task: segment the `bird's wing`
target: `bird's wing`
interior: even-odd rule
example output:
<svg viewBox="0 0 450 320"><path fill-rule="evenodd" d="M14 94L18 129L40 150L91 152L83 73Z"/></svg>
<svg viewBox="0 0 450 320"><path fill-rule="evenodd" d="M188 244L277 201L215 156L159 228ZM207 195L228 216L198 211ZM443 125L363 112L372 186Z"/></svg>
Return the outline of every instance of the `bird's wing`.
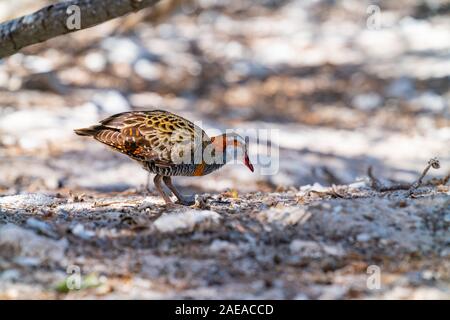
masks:
<svg viewBox="0 0 450 320"><path fill-rule="evenodd" d="M207 137L203 130L189 121L174 114L164 111L154 110L156 111L136 112L130 112L118 114L101 121L101 126L105 132L99 132L96 139L137 160L144 161L153 161L160 166L170 166L180 161L179 157L193 152L196 148L198 139L205 139Z"/></svg>

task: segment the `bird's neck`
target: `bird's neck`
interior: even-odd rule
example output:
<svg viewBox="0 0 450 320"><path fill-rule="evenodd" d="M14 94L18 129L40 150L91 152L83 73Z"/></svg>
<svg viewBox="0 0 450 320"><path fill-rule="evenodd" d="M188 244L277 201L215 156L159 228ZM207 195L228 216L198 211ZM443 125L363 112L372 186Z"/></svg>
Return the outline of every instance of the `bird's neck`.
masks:
<svg viewBox="0 0 450 320"><path fill-rule="evenodd" d="M211 143L216 151L217 152L225 153L227 145L226 135L224 134L221 135L212 137L211 139Z"/></svg>
<svg viewBox="0 0 450 320"><path fill-rule="evenodd" d="M227 142L226 136L227 135L223 134L221 135L212 137L210 141L210 146L211 144L214 150L214 156L222 158L221 159L220 164L221 162L223 166L227 161L227 152L226 154Z"/></svg>

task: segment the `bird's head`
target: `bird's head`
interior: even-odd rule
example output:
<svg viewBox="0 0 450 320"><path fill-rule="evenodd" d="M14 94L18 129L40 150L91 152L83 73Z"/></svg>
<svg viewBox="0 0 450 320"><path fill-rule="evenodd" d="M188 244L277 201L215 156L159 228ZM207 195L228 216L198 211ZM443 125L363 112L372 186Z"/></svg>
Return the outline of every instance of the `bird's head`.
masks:
<svg viewBox="0 0 450 320"><path fill-rule="evenodd" d="M224 154L227 162L231 160L236 159L241 160L253 173L254 168L249 158L248 151L248 144L245 139L241 136L235 133L227 133L214 137L212 137L211 140L216 150Z"/></svg>

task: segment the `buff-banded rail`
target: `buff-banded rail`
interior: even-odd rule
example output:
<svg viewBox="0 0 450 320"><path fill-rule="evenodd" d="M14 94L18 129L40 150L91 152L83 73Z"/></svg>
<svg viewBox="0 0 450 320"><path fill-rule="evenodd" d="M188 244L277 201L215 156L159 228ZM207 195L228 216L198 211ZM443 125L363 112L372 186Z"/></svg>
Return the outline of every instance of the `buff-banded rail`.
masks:
<svg viewBox="0 0 450 320"><path fill-rule="evenodd" d="M162 181L176 197L180 205L192 205L195 197L183 197L171 182L171 176L203 176L217 170L233 159L241 160L253 173L254 168L249 159L248 150L248 144L243 137L235 133L230 133L209 137L201 128L190 121L182 117L164 110L153 110L149 111L135 111L116 114L101 121L97 124L87 128L75 129L75 133L82 136L89 136L140 163L144 169L156 175L153 180L157 191L168 205L173 204L169 195L163 191Z"/></svg>

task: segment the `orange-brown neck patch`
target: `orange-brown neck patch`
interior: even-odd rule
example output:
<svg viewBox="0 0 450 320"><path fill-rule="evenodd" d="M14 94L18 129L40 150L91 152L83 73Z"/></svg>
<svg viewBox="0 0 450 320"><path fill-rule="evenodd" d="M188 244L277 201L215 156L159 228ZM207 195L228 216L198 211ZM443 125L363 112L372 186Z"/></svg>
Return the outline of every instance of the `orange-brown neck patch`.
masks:
<svg viewBox="0 0 450 320"><path fill-rule="evenodd" d="M219 135L221 136L216 136L211 138L211 141L214 146L214 148L218 151L223 152L226 148L226 139L225 135Z"/></svg>
<svg viewBox="0 0 450 320"><path fill-rule="evenodd" d="M193 175L196 176L202 176L205 168L205 162L201 162L203 163L197 165Z"/></svg>

